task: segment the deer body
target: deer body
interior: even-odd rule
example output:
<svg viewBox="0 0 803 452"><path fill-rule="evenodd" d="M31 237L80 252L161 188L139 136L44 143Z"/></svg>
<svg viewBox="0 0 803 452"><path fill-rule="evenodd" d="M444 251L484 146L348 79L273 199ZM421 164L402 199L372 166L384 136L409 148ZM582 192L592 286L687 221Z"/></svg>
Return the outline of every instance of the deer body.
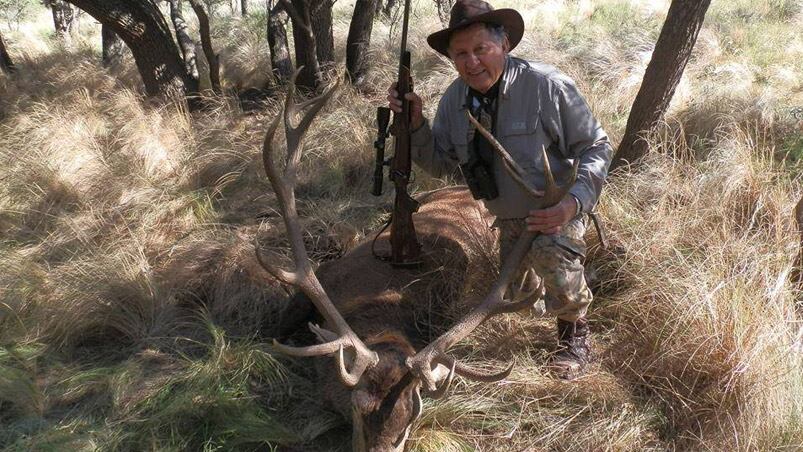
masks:
<svg viewBox="0 0 803 452"><path fill-rule="evenodd" d="M477 252L479 247L492 245L496 235L490 226L493 219L486 209L473 198L466 187L451 187L419 195L420 209L413 217L422 246L422 264L414 268L398 268L374 256L372 250L373 235L338 259L322 264L315 273L334 305L346 321L367 346L379 354L379 364L363 373L360 384L351 389L339 383L332 359L316 359L317 383L325 402L355 424L354 437L364 436L365 450L395 450L392 446L412 423L416 409L413 382L401 390L388 417L379 415L382 402L407 373L406 360L437 336L431 327L443 330L443 314L450 310L450 304L461 298L467 273L474 267L488 268L487 256ZM377 237L376 248L380 253L389 251L389 232L385 231ZM332 329L333 325L323 322L324 329ZM300 308L291 304L289 310Z"/></svg>

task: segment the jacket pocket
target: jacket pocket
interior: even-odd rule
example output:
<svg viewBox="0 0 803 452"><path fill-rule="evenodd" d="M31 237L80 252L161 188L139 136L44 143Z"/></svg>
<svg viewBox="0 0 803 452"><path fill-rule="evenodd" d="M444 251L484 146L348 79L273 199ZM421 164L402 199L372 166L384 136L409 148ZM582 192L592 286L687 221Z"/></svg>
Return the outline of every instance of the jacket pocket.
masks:
<svg viewBox="0 0 803 452"><path fill-rule="evenodd" d="M460 164L465 164L468 160L468 146L469 140L467 128L456 127L450 131L450 139L454 147L454 149Z"/></svg>
<svg viewBox="0 0 803 452"><path fill-rule="evenodd" d="M551 143L548 139L546 134L542 129L539 115L531 115L525 120L513 119L504 124L499 125L498 139L503 146L517 163L524 169L529 172L541 167L541 154L540 150L542 145L547 146Z"/></svg>

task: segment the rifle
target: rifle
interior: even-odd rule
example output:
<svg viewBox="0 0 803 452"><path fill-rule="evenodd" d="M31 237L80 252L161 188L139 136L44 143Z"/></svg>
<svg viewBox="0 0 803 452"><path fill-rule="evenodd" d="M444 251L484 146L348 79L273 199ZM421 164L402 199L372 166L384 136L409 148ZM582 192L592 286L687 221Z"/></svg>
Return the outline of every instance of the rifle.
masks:
<svg viewBox="0 0 803 452"><path fill-rule="evenodd" d="M407 47L407 41L410 5L410 0L406 0L405 4L400 57L397 86L397 91L402 103L402 112L394 115L391 129L394 136L394 155L391 162L389 176L395 186L395 199L391 222L390 240L391 244L391 264L398 266L409 266L418 264L421 247L417 239L413 221L412 214L418 210L419 203L408 194L407 189L411 173L411 138L410 121L411 111L409 103L405 96L412 91L412 81L410 71L411 54Z"/></svg>
<svg viewBox="0 0 803 452"><path fill-rule="evenodd" d="M377 112L377 138L374 143L376 153L375 166L372 189L371 194L375 196L381 196L384 174L384 166L390 164L384 160L385 143L388 133L388 126L390 118L390 109L386 107L378 107Z"/></svg>

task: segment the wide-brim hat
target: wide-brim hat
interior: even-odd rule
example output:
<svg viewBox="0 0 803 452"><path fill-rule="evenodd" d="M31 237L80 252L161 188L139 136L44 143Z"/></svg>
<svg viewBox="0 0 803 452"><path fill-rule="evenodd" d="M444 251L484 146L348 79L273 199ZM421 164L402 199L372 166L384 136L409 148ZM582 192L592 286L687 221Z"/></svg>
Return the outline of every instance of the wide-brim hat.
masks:
<svg viewBox="0 0 803 452"><path fill-rule="evenodd" d="M524 22L522 17L516 10L508 8L494 9L489 3L479 0L458 0L451 9L449 27L431 34L427 38L428 44L435 50L448 57L448 48L451 35L456 31L467 27L475 23L484 23L503 26L507 34L511 51L521 41L524 31Z"/></svg>

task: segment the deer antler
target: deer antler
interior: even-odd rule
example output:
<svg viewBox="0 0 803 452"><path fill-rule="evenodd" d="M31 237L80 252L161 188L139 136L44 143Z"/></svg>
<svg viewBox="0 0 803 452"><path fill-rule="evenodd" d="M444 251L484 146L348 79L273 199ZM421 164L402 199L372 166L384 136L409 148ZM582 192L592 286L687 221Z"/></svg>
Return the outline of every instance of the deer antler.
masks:
<svg viewBox="0 0 803 452"><path fill-rule="evenodd" d="M319 338L330 338L329 342L307 347L291 347L280 344L274 340L274 345L280 352L294 356L319 356L337 353L336 358L341 382L350 387L356 385L365 370L377 364L379 359L354 333L329 298L315 275L303 242L303 236L298 217L294 190L297 176L297 167L302 154L304 136L313 120L338 87L339 81L320 96L300 104L294 104L295 82L300 69L292 77L286 97L283 112L287 151L284 169L281 173L274 163L272 141L283 115L278 115L269 125L263 145L263 164L278 201L291 246L295 268L291 271L284 270L263 259L259 245L255 240L256 255L259 262L267 271L282 282L298 287L314 304L330 325L334 327L334 333L311 324L311 328ZM351 350L355 357L350 370L346 368L344 350ZM293 125L296 117L303 112L297 125Z"/></svg>
<svg viewBox="0 0 803 452"><path fill-rule="evenodd" d="M412 357L407 359L407 366L426 386L429 391L437 398L447 391L455 373L466 378L488 382L497 381L506 377L512 369L512 365L502 372L490 374L479 371L459 363L447 354L449 348L471 334L478 326L491 317L502 313L513 312L530 306L525 300L510 302L505 301L504 296L507 287L515 275L538 233L525 230L519 237L502 265L499 276L486 297L479 305L449 330ZM536 200L538 208L544 208L556 205L564 198L575 181L579 162L575 160L572 175L569 182L563 186L558 186L551 171L546 150L542 147L542 156L546 185L544 191L537 190L529 184L524 176L524 172L495 138L477 121L467 112L468 119L489 142L505 164L505 168L519 185ZM452 369L442 385L438 387L434 370L440 363Z"/></svg>

